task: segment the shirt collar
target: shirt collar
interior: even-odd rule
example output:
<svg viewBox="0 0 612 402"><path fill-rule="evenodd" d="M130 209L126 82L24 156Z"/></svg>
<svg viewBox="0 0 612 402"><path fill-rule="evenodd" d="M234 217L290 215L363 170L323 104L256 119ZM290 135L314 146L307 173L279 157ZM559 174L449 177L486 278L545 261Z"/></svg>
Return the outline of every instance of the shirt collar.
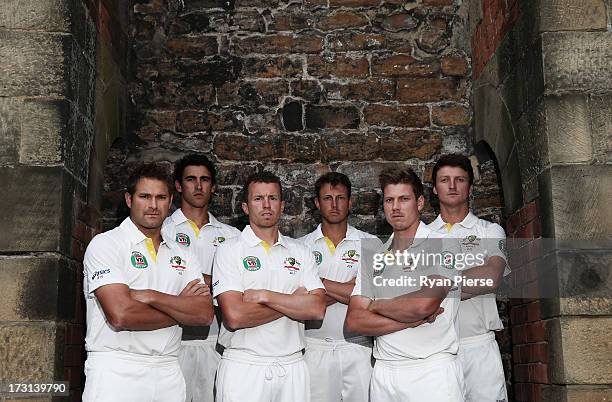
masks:
<svg viewBox="0 0 612 402"><path fill-rule="evenodd" d="M139 230L133 222L129 216L119 225L122 229L127 235L129 239L132 244L137 244L147 239L147 236Z"/></svg>
<svg viewBox="0 0 612 402"><path fill-rule="evenodd" d="M246 225L242 232L242 238L246 243L250 247L254 247L262 243L263 240L257 237L257 236L249 225ZM279 244L284 247L288 248L287 244L287 240L285 236L283 236L279 231L278 235L278 239L276 244ZM275 245L270 245L273 246Z"/></svg>
<svg viewBox="0 0 612 402"><path fill-rule="evenodd" d="M178 208L171 216L172 220L176 223L174 224L178 225L188 221L189 220L183 213L181 208ZM221 228L221 224L209 211L208 214L208 224L212 226L217 228Z"/></svg>
<svg viewBox="0 0 612 402"><path fill-rule="evenodd" d="M457 224L469 229L473 227L478 221L478 217L474 215L470 210L465 218L461 222L457 223ZM439 214L436 219L432 223L432 227L436 230L440 230L447 224L442 218Z"/></svg>
<svg viewBox="0 0 612 402"><path fill-rule="evenodd" d="M424 222L420 221L414 239L415 239L410 247L416 246L426 239L431 235L432 231ZM391 247L394 236L393 232L385 244L385 248L387 250Z"/></svg>
<svg viewBox="0 0 612 402"><path fill-rule="evenodd" d="M345 240L360 240L360 238L358 234L357 229L352 226L349 224L347 227L347 231L345 236ZM315 238L313 239L316 241L324 238L325 236L322 232L322 226L320 223L315 230L314 233Z"/></svg>

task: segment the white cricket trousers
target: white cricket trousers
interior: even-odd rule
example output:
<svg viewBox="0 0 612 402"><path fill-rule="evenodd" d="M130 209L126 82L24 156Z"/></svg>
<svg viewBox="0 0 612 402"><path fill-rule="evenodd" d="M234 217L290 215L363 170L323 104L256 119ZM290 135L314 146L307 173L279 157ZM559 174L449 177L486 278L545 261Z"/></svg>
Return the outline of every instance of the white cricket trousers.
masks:
<svg viewBox="0 0 612 402"><path fill-rule="evenodd" d="M90 402L185 402L185 382L178 363L176 356L149 356L120 352L90 352L85 363L85 370L86 381L82 401Z"/></svg>
<svg viewBox="0 0 612 402"><path fill-rule="evenodd" d="M214 402L214 388L216 372L222 356L216 350L217 337L213 336L205 340L190 340L181 342L181 347L178 354L178 361L185 379L186 385L186 402Z"/></svg>
<svg viewBox="0 0 612 402"><path fill-rule="evenodd" d="M326 340L314 338L306 338L306 350L304 358L309 371L311 383L311 402L367 402L369 398L369 385L372 372L372 347L369 339L364 339L359 343L353 343L342 340Z"/></svg>
<svg viewBox="0 0 612 402"><path fill-rule="evenodd" d="M256 356L242 351L225 349L217 374L216 387L216 402L310 402L309 375L301 351L288 356L278 357L266 357Z"/></svg>
<svg viewBox="0 0 612 402"><path fill-rule="evenodd" d="M496 343L494 332L491 331L485 334L466 338L460 339L458 357L463 369L466 386L466 401L471 402L492 402L507 401L507 393L502 362L498 344Z"/></svg>
<svg viewBox="0 0 612 402"><path fill-rule="evenodd" d="M374 367L370 390L372 402L465 402L465 389L461 367L455 355L441 354L417 361L412 360L394 361L377 360Z"/></svg>

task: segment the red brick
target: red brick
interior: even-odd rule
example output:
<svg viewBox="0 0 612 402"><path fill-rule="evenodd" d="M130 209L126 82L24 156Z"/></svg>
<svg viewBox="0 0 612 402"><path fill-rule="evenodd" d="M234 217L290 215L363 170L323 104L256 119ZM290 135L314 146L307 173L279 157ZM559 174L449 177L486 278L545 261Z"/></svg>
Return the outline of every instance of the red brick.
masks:
<svg viewBox="0 0 612 402"><path fill-rule="evenodd" d="M537 321L539 322L530 323L522 325L514 326L512 328L512 337L514 344L520 344L525 343L546 341L546 321Z"/></svg>
<svg viewBox="0 0 612 402"><path fill-rule="evenodd" d="M424 127L429 125L429 111L427 107L423 106L396 106L373 104L369 104L364 110L364 116L367 123L371 125L382 126L407 127Z"/></svg>
<svg viewBox="0 0 612 402"><path fill-rule="evenodd" d="M317 28L323 31L329 31L337 29L346 29L363 27L368 25L368 20L364 14L348 11L338 11L332 14L327 14L316 23Z"/></svg>
<svg viewBox="0 0 612 402"><path fill-rule="evenodd" d="M381 27L385 30L393 32L406 31L415 29L418 25L418 21L412 14L406 13L399 13L388 16L383 19L381 23Z"/></svg>
<svg viewBox="0 0 612 402"><path fill-rule="evenodd" d="M403 103L436 102L446 100L458 100L460 97L456 80L447 78L443 79L431 78L416 78L414 79L402 79L398 80L396 95L399 101Z"/></svg>
<svg viewBox="0 0 612 402"><path fill-rule="evenodd" d="M511 308L511 321L514 325L526 323L531 322L539 321L541 318L539 301L531 303L524 305Z"/></svg>
<svg viewBox="0 0 612 402"><path fill-rule="evenodd" d="M506 228L507 236L509 237L513 236L515 232L517 227L520 226L520 213L517 212L509 216L508 217L506 221Z"/></svg>
<svg viewBox="0 0 612 402"><path fill-rule="evenodd" d="M441 65L442 71L444 75L449 76L456 76L460 77L467 76L468 68L468 62L465 57L457 56L446 56L442 58Z"/></svg>
<svg viewBox="0 0 612 402"><path fill-rule="evenodd" d="M374 57L372 60L372 75L375 76L402 77L429 77L437 74L440 70L440 65L438 61L434 59L424 60L418 60L408 55L395 55L388 57Z"/></svg>
<svg viewBox="0 0 612 402"><path fill-rule="evenodd" d="M538 343L534 343L522 345L518 345L514 346L513 351L513 361L516 363L549 363L548 344L547 342L540 342Z"/></svg>
<svg viewBox="0 0 612 402"><path fill-rule="evenodd" d="M73 389L80 388L82 384L83 376L83 371L82 367L72 366L70 367L64 367L64 381L69 381L69 389Z"/></svg>
<svg viewBox="0 0 612 402"><path fill-rule="evenodd" d="M83 222L77 221L73 228L72 236L76 239L84 242L87 236L87 227Z"/></svg>
<svg viewBox="0 0 612 402"><path fill-rule="evenodd" d="M380 0L329 0L329 6L332 7L340 6L355 7L365 7L376 6L380 4Z"/></svg>
<svg viewBox="0 0 612 402"><path fill-rule="evenodd" d="M329 128L348 129L355 129L359 127L360 121L359 111L356 107L343 105L308 105L306 108L305 118L306 126L309 130L316 130Z"/></svg>
<svg viewBox="0 0 612 402"><path fill-rule="evenodd" d="M423 160L428 160L441 151L443 138L439 132L420 130L395 130L392 134L384 135L380 134L381 140L381 154L384 160L393 160L404 161L408 159L415 158Z"/></svg>
<svg viewBox="0 0 612 402"><path fill-rule="evenodd" d="M362 161L373 160L379 156L380 148L377 136L371 133L341 132L331 132L323 136L323 140L322 144L321 153L325 162L350 160L357 161Z"/></svg>
<svg viewBox="0 0 612 402"><path fill-rule="evenodd" d="M218 53L218 44L216 36L200 36L196 37L184 36L169 39L166 43L167 55L172 58L192 58L196 59L201 57L214 55Z"/></svg>
<svg viewBox="0 0 612 402"><path fill-rule="evenodd" d="M71 246L71 256L76 260L82 262L84 258L85 250L86 249L84 245L81 241L74 239L72 239Z"/></svg>
<svg viewBox="0 0 612 402"><path fill-rule="evenodd" d="M369 50L374 50L384 48L387 40L385 36L386 35L370 33L348 32L350 33L339 33L328 36L326 48L334 52L360 51Z"/></svg>
<svg viewBox="0 0 612 402"><path fill-rule="evenodd" d="M332 59L319 56L309 56L307 61L308 65L308 73L313 76L321 78L340 77L345 77L364 78L368 75L369 69L369 65L368 60L364 57L353 58L349 57L336 55L336 57Z"/></svg>
<svg viewBox="0 0 612 402"><path fill-rule="evenodd" d="M321 51L323 47L323 38L319 36L302 34L297 36L282 34L275 34L271 35L258 35L235 39L232 43L234 54L240 54L259 53L268 55L273 54L298 53L317 53Z"/></svg>
<svg viewBox="0 0 612 402"><path fill-rule="evenodd" d="M518 402L527 402L542 401L542 385L540 384L518 383L514 383L515 400Z"/></svg>
<svg viewBox="0 0 612 402"><path fill-rule="evenodd" d="M520 364L514 366L514 370L515 380L518 382L526 382L533 383L546 384L550 383L548 371L548 365L543 363L529 363L527 364Z"/></svg>
<svg viewBox="0 0 612 402"><path fill-rule="evenodd" d="M81 366L83 358L84 349L83 345L66 345L64 349L64 367L75 366Z"/></svg>
<svg viewBox="0 0 612 402"><path fill-rule="evenodd" d="M471 118L469 109L460 105L444 105L440 106L432 106L432 120L434 124L441 126L465 126L469 125Z"/></svg>
<svg viewBox="0 0 612 402"><path fill-rule="evenodd" d="M76 325L67 325L66 330L66 344L75 345L82 345L84 342L84 330L82 326Z"/></svg>
<svg viewBox="0 0 612 402"><path fill-rule="evenodd" d="M241 76L251 78L265 78L288 77L297 77L302 75L302 65L301 60L285 56L279 56L277 57L253 58L245 58L242 62Z"/></svg>

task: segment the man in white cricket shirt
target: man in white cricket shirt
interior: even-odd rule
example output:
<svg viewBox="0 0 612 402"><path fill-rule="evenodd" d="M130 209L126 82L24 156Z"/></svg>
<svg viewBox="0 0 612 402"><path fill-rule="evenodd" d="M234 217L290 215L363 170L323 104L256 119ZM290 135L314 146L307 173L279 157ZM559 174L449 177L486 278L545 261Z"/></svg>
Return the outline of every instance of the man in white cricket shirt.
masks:
<svg viewBox="0 0 612 402"><path fill-rule="evenodd" d="M346 322L347 328L352 331L375 336L374 355L376 359L370 387L371 401L376 402L459 402L464 400L463 374L456 358L458 339L455 323L460 292L458 287L449 282L455 275L453 264L458 247L440 238L419 219L419 212L424 206L423 187L419 178L410 168L384 170L379 177L382 191L385 217L393 229L393 234L382 250L387 250L386 254L375 254L372 268L363 264L350 300ZM395 286L405 280L417 280L417 284ZM410 258L394 257L403 252ZM376 265L382 261L377 256L385 257L383 266ZM390 285L385 287L383 280L387 280ZM421 284L422 279L430 282ZM390 262L386 257L393 257Z"/></svg>
<svg viewBox="0 0 612 402"><path fill-rule="evenodd" d="M85 366L86 381L83 401L115 401L143 402L162 401L183 402L185 398L185 384L177 359L182 330L178 324L195 325L209 325L213 317L212 303L208 287L204 284L198 259L170 239L162 239L161 226L171 203L170 182L163 168L155 163L137 167L129 177L125 199L131 214L118 227L95 237L87 248L84 261L84 290L87 312L86 348L88 356Z"/></svg>
<svg viewBox="0 0 612 402"><path fill-rule="evenodd" d="M303 359L305 320L322 320L325 313L325 290L317 274L315 259L310 250L303 243L280 234L278 227L284 204L280 179L268 171L252 175L246 182L243 193L245 200L242 204L243 211L248 215L249 223L238 237L228 240L218 247L213 269L213 293L222 310L224 326L230 331L224 339L225 350L218 370L216 383L217 401L222 402L232 401L305 402L310 401L310 388L308 371Z"/></svg>
<svg viewBox="0 0 612 402"><path fill-rule="evenodd" d="M304 357L310 373L312 402L368 402L369 385L372 369L371 355L372 351L371 337L345 331L344 323L350 297L361 261L362 247L362 239L369 239L371 248L379 249L382 244L378 238L355 228L348 224L348 217L351 206L351 183L346 175L336 172L329 172L319 177L315 184L315 205L321 214L321 223L314 231L299 239L309 246L313 252L319 273L327 292L327 308L324 321L306 321L306 352Z"/></svg>
<svg viewBox="0 0 612 402"><path fill-rule="evenodd" d="M503 368L499 349L493 332L504 328L498 314L494 291L509 272L505 252L505 232L499 225L479 218L469 211L469 196L472 189L474 174L469 158L454 153L440 157L433 169L434 193L438 196L440 203L440 215L428 226L432 229L459 239L463 253L482 253L486 256L485 264L480 266L468 265L462 273L468 279L490 279L490 286L463 286L458 317L460 344L458 356L464 371L468 401L475 402L494 401L507 401L507 395Z"/></svg>
<svg viewBox="0 0 612 402"><path fill-rule="evenodd" d="M175 240L180 246L193 252L199 259L206 284L211 285L213 259L217 246L226 240L239 235L240 231L233 227L220 222L209 212L211 199L216 189L216 170L214 164L203 155L190 154L177 161L174 167L174 182L176 190L181 194L181 207L165 220L162 230L165 236ZM209 327L183 327L183 335L178 357L180 366L186 381L186 402L211 402L215 399L213 394L215 374L221 357L216 349L221 319L220 309L215 305L215 318Z"/></svg>

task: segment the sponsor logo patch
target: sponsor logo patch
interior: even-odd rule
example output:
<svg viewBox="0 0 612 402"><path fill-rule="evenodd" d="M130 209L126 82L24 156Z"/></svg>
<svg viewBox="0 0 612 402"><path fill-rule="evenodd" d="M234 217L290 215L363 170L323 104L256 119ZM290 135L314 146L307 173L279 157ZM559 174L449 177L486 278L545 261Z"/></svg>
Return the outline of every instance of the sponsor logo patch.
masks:
<svg viewBox="0 0 612 402"><path fill-rule="evenodd" d="M314 251L313 253L315 260L316 264L319 265L322 263L323 258L322 253L318 251Z"/></svg>
<svg viewBox="0 0 612 402"><path fill-rule="evenodd" d="M141 253L137 251L133 251L131 257L131 263L134 268L140 269L144 269L148 267L148 263L146 257Z"/></svg>
<svg viewBox="0 0 612 402"><path fill-rule="evenodd" d="M176 236L176 242L180 245L185 247L189 247L191 242L190 239L190 238L187 234L183 233L177 233Z"/></svg>
<svg viewBox="0 0 612 402"><path fill-rule="evenodd" d="M179 256L174 256L170 258L170 263L171 267L177 270L180 270L181 272L186 269L186 260L182 258Z"/></svg>
<svg viewBox="0 0 612 402"><path fill-rule="evenodd" d="M260 269L261 267L261 263L258 257L254 256L248 256L243 259L243 264L244 268L248 271L256 271Z"/></svg>
<svg viewBox="0 0 612 402"><path fill-rule="evenodd" d="M475 235L470 235L468 236L467 236L463 239L461 244L469 251L470 251L475 247L479 245L480 245L481 239Z"/></svg>
<svg viewBox="0 0 612 402"><path fill-rule="evenodd" d="M341 258L350 269L354 264L359 263L359 259L360 255L356 250L352 249L347 251L346 251Z"/></svg>
<svg viewBox="0 0 612 402"><path fill-rule="evenodd" d="M101 270L94 272L91 278L92 281L98 279L102 279L104 276L105 275L110 273L110 268L106 268L108 269Z"/></svg>

